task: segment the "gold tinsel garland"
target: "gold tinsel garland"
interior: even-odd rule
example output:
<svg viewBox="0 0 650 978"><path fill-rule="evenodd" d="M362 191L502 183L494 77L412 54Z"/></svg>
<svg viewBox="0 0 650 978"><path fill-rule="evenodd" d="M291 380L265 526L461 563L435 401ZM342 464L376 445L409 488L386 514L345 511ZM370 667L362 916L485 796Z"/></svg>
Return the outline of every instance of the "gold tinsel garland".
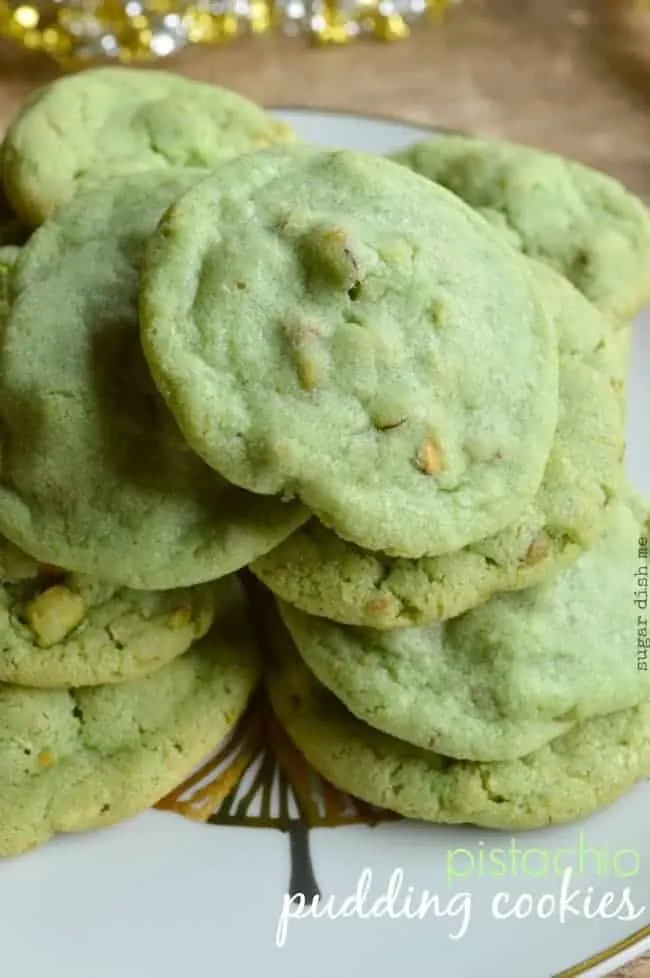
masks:
<svg viewBox="0 0 650 978"><path fill-rule="evenodd" d="M100 61L128 64L168 57L191 44L212 44L250 35L264 35L273 31L305 37L319 44L344 44L361 37L368 36L388 41L408 37L413 24L441 14L453 0L192 0L45 0L22 2L18 0L0 0L0 34L17 40L29 49L42 51L54 57L65 67L74 67Z"/></svg>

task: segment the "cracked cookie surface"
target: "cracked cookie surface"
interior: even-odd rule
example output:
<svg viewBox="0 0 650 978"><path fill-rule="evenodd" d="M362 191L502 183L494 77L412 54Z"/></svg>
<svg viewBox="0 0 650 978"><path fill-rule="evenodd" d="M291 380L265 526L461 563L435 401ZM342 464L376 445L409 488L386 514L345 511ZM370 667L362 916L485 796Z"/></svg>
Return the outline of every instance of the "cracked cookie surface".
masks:
<svg viewBox="0 0 650 978"><path fill-rule="evenodd" d="M624 393L625 363L619 349L625 330L612 335L609 322L567 281L543 264L529 266L556 327L559 350L559 420L542 482L535 497L514 523L491 537L449 554L413 560L394 558L347 543L316 520L309 521L275 549L254 562L251 569L277 596L309 613L350 624L381 628L405 627L453 617L485 601L496 591L524 588L544 580L595 542L604 525L610 501L619 495L623 475Z"/></svg>
<svg viewBox="0 0 650 978"><path fill-rule="evenodd" d="M240 595L219 617L210 632L186 653L148 677L123 684L71 690L33 690L0 683L0 855L11 855L44 843L53 833L95 828L124 819L152 805L179 783L209 751L216 747L237 721L259 679L259 657L248 622L249 612Z"/></svg>
<svg viewBox="0 0 650 978"><path fill-rule="evenodd" d="M169 167L215 167L225 159L274 143L294 139L290 129L248 99L215 86L201 84L176 74L139 69L101 68L55 81L28 99L7 130L2 157L2 176L7 193L17 212L32 226L38 226L78 192L114 176Z"/></svg>
<svg viewBox="0 0 650 978"><path fill-rule="evenodd" d="M530 500L539 486L557 420L557 347L554 330L516 255L472 210L452 195L391 162L352 153L289 146L242 157L197 185L168 210L148 246L142 274L140 312L143 347L153 376L189 442L223 477L256 493L299 498L341 536L363 546L409 557L453 551L506 525Z"/></svg>
<svg viewBox="0 0 650 978"><path fill-rule="evenodd" d="M78 196L35 233L24 248L12 273L12 302L0 345L0 444L3 452L0 479L0 525L6 538L40 561L138 589L157 589L192 585L229 574L280 542L306 518L300 506L248 494L225 482L188 447L151 379L139 343L137 307L138 272L145 241L163 211L175 197L205 175L203 171L169 170L110 180L102 188Z"/></svg>

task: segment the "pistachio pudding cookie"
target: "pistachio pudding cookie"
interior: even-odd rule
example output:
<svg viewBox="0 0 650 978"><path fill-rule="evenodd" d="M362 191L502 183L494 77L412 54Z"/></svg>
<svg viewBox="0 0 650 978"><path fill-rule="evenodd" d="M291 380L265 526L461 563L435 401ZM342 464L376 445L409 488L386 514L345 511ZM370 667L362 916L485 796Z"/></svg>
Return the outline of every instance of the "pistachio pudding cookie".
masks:
<svg viewBox="0 0 650 978"><path fill-rule="evenodd" d="M0 189L0 248L7 246L23 244L27 239L29 235L29 231L16 215L12 212L11 208L1 188ZM2 147L0 147L0 162L2 157Z"/></svg>
<svg viewBox="0 0 650 978"><path fill-rule="evenodd" d="M551 322L517 255L462 200L389 161L344 151L332 152L305 147L283 147L240 158L201 182L169 208L148 245L139 288L142 345L154 379L189 443L222 477L257 494L299 499L340 536L368 548L411 558L454 551L503 527L525 508L539 487L558 419L557 339Z"/></svg>
<svg viewBox="0 0 650 978"><path fill-rule="evenodd" d="M138 274L145 242L168 203L203 176L203 171L167 170L111 180L100 189L80 195L30 237L13 272L11 309L0 341L0 445L2 453L0 477L0 531L19 548L41 561L131 588L153 590L187 586L225 576L276 545L306 518L301 506L246 493L226 483L188 447L151 379L139 343L137 308Z"/></svg>
<svg viewBox="0 0 650 978"><path fill-rule="evenodd" d="M523 758L505 762L483 763L455 760L390 736L361 722L311 674L276 621L270 626L269 641L273 643L274 658L268 669L267 684L275 711L290 737L312 766L334 786L374 805L397 812L403 816L438 823L467 824L500 829L527 829L579 819L609 804L650 774L650 703L647 699L636 707L587 720Z"/></svg>
<svg viewBox="0 0 650 978"><path fill-rule="evenodd" d="M629 592L638 564L638 538L649 533L648 523L622 504L610 511L609 526L597 544L550 582L521 592L496 596L482 606L450 621L425 627L384 631L346 626L300 612L281 602L281 615L302 658L313 673L359 719L402 740L450 757L478 761L508 761L527 755L591 717L631 708L650 698L650 674L637 670L637 613Z"/></svg>
<svg viewBox="0 0 650 978"><path fill-rule="evenodd" d="M621 324L629 320L650 297L650 219L646 206L614 179L578 163L523 146L461 136L445 135L428 139L393 155L393 159L447 188L483 214L514 245L530 256L546 261L564 275L597 306Z"/></svg>
<svg viewBox="0 0 650 978"><path fill-rule="evenodd" d="M541 486L517 520L494 535L449 554L412 560L395 558L350 544L313 518L280 545L254 562L251 570L280 598L307 612L349 624L383 628L405 627L453 617L483 602L497 591L524 588L548 578L594 543L604 527L610 502L618 497L623 479L624 421L623 365L618 349L623 330L612 336L608 320L560 275L547 266L527 261L557 331L559 350L559 420Z"/></svg>
<svg viewBox="0 0 650 978"><path fill-rule="evenodd" d="M20 254L20 247L13 245L4 245L0 247L0 325L3 324L9 312L10 306L10 278Z"/></svg>
<svg viewBox="0 0 650 978"><path fill-rule="evenodd" d="M44 566L25 553L5 538L0 535L0 587L6 583L12 584L28 580L32 580L42 575L43 579L52 574L56 576L66 573L56 568Z"/></svg>
<svg viewBox="0 0 650 978"><path fill-rule="evenodd" d="M238 584L232 576L204 585L160 591L140 591L104 583L88 577L40 568L32 577L0 583L0 682L44 688L119 683L148 675L183 653L207 632L215 617L232 603ZM16 573L16 565L8 562L0 546L0 570L3 563Z"/></svg>
<svg viewBox="0 0 650 978"><path fill-rule="evenodd" d="M633 330L629 327L616 331L611 340L611 355L615 369L615 379L614 383L624 415L627 419L628 411L628 378L631 365Z"/></svg>
<svg viewBox="0 0 650 978"><path fill-rule="evenodd" d="M0 855L12 855L41 844L56 832L68 832L104 826L131 816L153 804L175 787L231 730L242 713L260 677L259 655L248 622L249 614L240 590L227 607L222 607L210 632L187 652L148 677L121 684L77 689L36 690L0 684Z"/></svg>
<svg viewBox="0 0 650 978"><path fill-rule="evenodd" d="M7 245L19 245L23 244L29 235L29 230L19 218L15 214L7 198L0 179L0 249ZM4 144L0 142L0 176L2 169L2 157L4 149Z"/></svg>
<svg viewBox="0 0 650 978"><path fill-rule="evenodd" d="M6 132L1 161L4 188L16 212L31 226L39 225L82 189L100 184L112 176L171 167L215 167L226 159L274 143L294 140L293 132L254 103L233 92L161 71L121 68L100 68L57 80L38 91L26 101Z"/></svg>

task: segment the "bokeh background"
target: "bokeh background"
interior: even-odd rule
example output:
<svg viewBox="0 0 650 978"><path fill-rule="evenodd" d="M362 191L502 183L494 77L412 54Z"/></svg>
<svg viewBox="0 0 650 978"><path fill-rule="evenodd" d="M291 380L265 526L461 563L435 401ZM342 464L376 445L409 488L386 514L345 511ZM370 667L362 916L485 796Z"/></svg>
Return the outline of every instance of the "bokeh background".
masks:
<svg viewBox="0 0 650 978"><path fill-rule="evenodd" d="M614 174L637 192L650 196L650 4L647 0L460 0L431 23L417 22L409 39L384 43L367 39L315 48L306 36L287 36L280 28L258 37L245 30L228 43L190 47L157 63L192 77L230 86L268 105L308 105L378 113L500 137L506 137L564 153ZM0 41L0 119L6 118L27 93L61 71L49 57L29 52L9 41ZM347 11L357 0L341 0Z"/></svg>

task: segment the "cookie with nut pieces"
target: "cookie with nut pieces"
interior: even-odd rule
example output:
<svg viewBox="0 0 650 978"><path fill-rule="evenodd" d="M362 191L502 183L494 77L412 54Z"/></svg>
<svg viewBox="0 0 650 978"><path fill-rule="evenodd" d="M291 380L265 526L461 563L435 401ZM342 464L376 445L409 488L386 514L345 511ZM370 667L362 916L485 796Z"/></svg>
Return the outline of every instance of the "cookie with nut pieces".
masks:
<svg viewBox="0 0 650 978"><path fill-rule="evenodd" d="M45 842L54 833L101 827L136 814L158 801L182 780L229 733L241 715L260 678L259 655L249 621L249 610L234 580L229 598L223 601L212 629L187 652L150 675L133 681L89 688L29 689L0 682L0 856L15 854Z"/></svg>
<svg viewBox="0 0 650 978"><path fill-rule="evenodd" d="M478 761L509 761L532 753L586 719L633 707L650 698L650 675L629 667L629 652L636 644L637 610L630 600L629 582L638 564L637 552L639 535L648 534L647 508L639 504L638 513L622 503L610 509L606 530L598 542L569 567L544 584L515 593L501 595L452 620L423 627L384 631L346 626L305 614L281 602L280 611L306 667L357 717L395 737L450 757Z"/></svg>
<svg viewBox="0 0 650 978"><path fill-rule="evenodd" d="M412 560L369 551L344 540L314 518L272 551L253 562L252 570L277 596L309 613L341 622L384 629L421 625L461 614L501 591L528 587L547 579L597 540L605 524L609 505L621 492L623 473L625 361L620 347L627 331L612 334L609 321L564 278L547 266L527 260L557 331L560 360L560 417L540 488L518 519L494 535L451 553Z"/></svg>
<svg viewBox="0 0 650 978"><path fill-rule="evenodd" d="M368 548L408 557L450 552L500 529L522 511L539 487L557 421L558 373L556 333L516 254L462 200L394 163L349 152L329 152L306 147L278 147L226 164L170 207L148 245L140 282L140 319L143 348L154 379L189 443L216 471L235 484L259 494L299 499L340 536Z"/></svg>
<svg viewBox="0 0 650 978"><path fill-rule="evenodd" d="M230 574L279 543L308 516L299 505L248 494L226 483L188 447L151 379L139 344L137 304L138 274L145 243L167 205L205 175L203 170L165 170L110 180L100 188L78 196L37 231L25 245L11 274L10 305L1 343L0 432L2 475L0 482L0 532L21 549L41 561L131 588L152 590L189 586Z"/></svg>
<svg viewBox="0 0 650 978"><path fill-rule="evenodd" d="M16 212L31 226L38 226L79 192L117 176L172 167L215 167L225 160L273 143L295 140L291 129L253 102L231 91L162 71L108 67L61 78L38 90L23 106L12 121L6 133L0 165L5 190Z"/></svg>
<svg viewBox="0 0 650 978"><path fill-rule="evenodd" d="M504 235L509 242L529 256L546 262L564 275L601 310L611 316L613 326L626 323L650 298L650 216L645 205L612 177L571 160L526 146L454 135L440 135L393 154L392 158L452 191L477 210Z"/></svg>
<svg viewBox="0 0 650 978"><path fill-rule="evenodd" d="M0 682L36 687L88 686L129 681L151 673L183 653L207 632L216 616L232 601L238 586L231 575L209 584L159 591L135 590L106 583L81 575L67 574L57 568L38 566L25 555L21 564L14 549L3 540L0 544L0 572L6 576L0 587Z"/></svg>
<svg viewBox="0 0 650 978"><path fill-rule="evenodd" d="M416 746L371 727L352 714L305 666L280 621L275 620L268 629L273 658L267 674L267 685L276 714L301 753L324 778L342 790L369 803L415 819L448 824L469 824L498 829L527 829L574 821L611 803L650 775L650 704L647 699L635 707L586 720L526 757L501 762L478 762L452 759L435 751Z"/></svg>

